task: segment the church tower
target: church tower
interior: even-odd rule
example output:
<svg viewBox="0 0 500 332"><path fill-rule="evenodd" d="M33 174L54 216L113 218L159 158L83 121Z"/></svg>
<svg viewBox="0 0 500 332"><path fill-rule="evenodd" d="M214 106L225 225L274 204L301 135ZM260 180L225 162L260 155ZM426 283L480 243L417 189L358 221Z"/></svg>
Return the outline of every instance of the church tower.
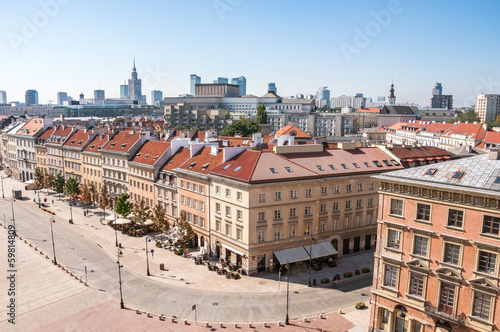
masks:
<svg viewBox="0 0 500 332"><path fill-rule="evenodd" d="M391 85L390 94L388 98L388 100L387 105L391 106L395 106L396 104L396 98L394 94L395 93L394 84L392 83Z"/></svg>

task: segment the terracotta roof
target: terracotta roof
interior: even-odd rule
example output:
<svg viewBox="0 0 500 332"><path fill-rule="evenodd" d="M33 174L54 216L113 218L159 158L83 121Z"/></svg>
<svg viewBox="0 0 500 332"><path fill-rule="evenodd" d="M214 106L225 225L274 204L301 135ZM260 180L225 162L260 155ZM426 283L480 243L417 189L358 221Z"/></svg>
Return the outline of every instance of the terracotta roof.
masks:
<svg viewBox="0 0 500 332"><path fill-rule="evenodd" d="M50 144L63 145L68 139L71 135L74 129L75 128L71 126L67 126L61 125L63 126L57 126L56 128L50 136L49 140L45 143Z"/></svg>
<svg viewBox="0 0 500 332"><path fill-rule="evenodd" d="M442 133L453 126L455 124L453 123L446 123L437 122L433 123L430 123L423 131L427 132L440 134Z"/></svg>
<svg viewBox="0 0 500 332"><path fill-rule="evenodd" d="M162 170L167 171L173 170L174 169L181 165L185 162L190 158L190 151L188 147L180 147L174 155L168 159L162 168Z"/></svg>
<svg viewBox="0 0 500 332"><path fill-rule="evenodd" d="M479 148L489 148L493 146L491 145L495 145L492 147L496 147L500 146L500 132L492 131L488 131L485 138L484 139L479 145L476 146Z"/></svg>
<svg viewBox="0 0 500 332"><path fill-rule="evenodd" d="M86 129L78 129L71 135L70 139L67 139L63 145L66 147L73 147L80 148L84 147L93 131Z"/></svg>
<svg viewBox="0 0 500 332"><path fill-rule="evenodd" d="M34 118L29 120L26 124L19 129L19 130L15 133L20 135L35 136L41 130L43 130L43 118Z"/></svg>
<svg viewBox="0 0 500 332"><path fill-rule="evenodd" d="M147 165L154 165L159 159L168 149L170 147L170 143L160 141L156 141L148 140L142 145L130 161Z"/></svg>
<svg viewBox="0 0 500 332"><path fill-rule="evenodd" d="M130 131L120 131L109 140L104 146L101 150L113 151L128 152L131 148L140 138L140 133L135 131Z"/></svg>
<svg viewBox="0 0 500 332"><path fill-rule="evenodd" d="M389 150L400 159L425 158L440 157L452 157L450 153L446 150L435 147L429 146L423 146L421 147L395 148Z"/></svg>
<svg viewBox="0 0 500 332"><path fill-rule="evenodd" d="M192 157L183 164L178 168L204 174L208 174L211 170L215 168L222 163L223 157L222 149L220 148L217 149L217 154L211 154L211 146L205 146Z"/></svg>
<svg viewBox="0 0 500 332"><path fill-rule="evenodd" d="M262 152L258 151L248 150L244 150L243 152L235 156L226 162L220 165L213 169L211 173L217 174L223 176L234 178L246 181L250 181L251 178Z"/></svg>
<svg viewBox="0 0 500 332"><path fill-rule="evenodd" d="M54 127L48 127L39 137L39 139L42 139L47 140L54 131Z"/></svg>
<svg viewBox="0 0 500 332"><path fill-rule="evenodd" d="M203 131L196 131L192 138L192 140L199 139L201 142L205 140L205 132Z"/></svg>
<svg viewBox="0 0 500 332"><path fill-rule="evenodd" d="M222 144L225 146L231 146L235 147L240 146L250 146L251 141L252 143L252 138L250 137L234 137L222 136L218 136L223 142L224 143L229 143L227 144Z"/></svg>
<svg viewBox="0 0 500 332"><path fill-rule="evenodd" d="M487 131L484 127L482 123L457 123L444 132L442 136L447 137L451 135L464 135L474 139L484 139L486 135Z"/></svg>
<svg viewBox="0 0 500 332"><path fill-rule="evenodd" d="M295 126L293 125L287 125L281 129L276 132L275 138L282 135L286 135L295 136L296 139L311 139L311 136L307 134ZM292 131L296 131L296 135L291 135Z"/></svg>
<svg viewBox="0 0 500 332"><path fill-rule="evenodd" d="M109 136L105 134L100 134L102 135L96 135L89 143L84 150L86 152L100 153L100 149L99 148L105 145L108 141Z"/></svg>
<svg viewBox="0 0 500 332"><path fill-rule="evenodd" d="M358 108L358 113L378 113L380 112L380 108L376 107L371 107L369 108Z"/></svg>

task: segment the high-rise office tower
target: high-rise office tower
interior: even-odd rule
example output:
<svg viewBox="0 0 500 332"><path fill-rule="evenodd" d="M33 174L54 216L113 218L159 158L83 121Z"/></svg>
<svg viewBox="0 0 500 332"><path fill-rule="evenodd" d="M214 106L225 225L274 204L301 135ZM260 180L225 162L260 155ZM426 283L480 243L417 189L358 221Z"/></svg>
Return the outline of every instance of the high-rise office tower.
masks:
<svg viewBox="0 0 500 332"><path fill-rule="evenodd" d="M104 100L105 98L105 91L101 89L97 89L99 90L94 90L94 100Z"/></svg>
<svg viewBox="0 0 500 332"><path fill-rule="evenodd" d="M153 104L157 101L161 101L163 99L163 95L162 91L158 90L152 90L151 93L151 104Z"/></svg>
<svg viewBox="0 0 500 332"><path fill-rule="evenodd" d="M59 105L63 105L65 101L69 100L66 92L58 92L57 95L57 104Z"/></svg>
<svg viewBox="0 0 500 332"><path fill-rule="evenodd" d="M125 81L123 85L120 85L120 98L122 99L126 99L128 96L128 86Z"/></svg>
<svg viewBox="0 0 500 332"><path fill-rule="evenodd" d="M233 78L231 80L231 84L240 86L239 87L239 96L247 95L246 94L246 78L243 76L239 76L241 77Z"/></svg>
<svg viewBox="0 0 500 332"><path fill-rule="evenodd" d="M25 96L25 103L28 105L37 105L38 103L38 92L35 90L27 90Z"/></svg>
<svg viewBox="0 0 500 332"><path fill-rule="evenodd" d="M137 100L137 101L142 99L142 86L141 88L142 83L141 79L138 79L138 75L136 69L135 62L135 58L134 61L132 72L131 79L128 80L128 95L131 100Z"/></svg>
<svg viewBox="0 0 500 332"><path fill-rule="evenodd" d="M0 104L7 104L7 100L6 91L0 90Z"/></svg>
<svg viewBox="0 0 500 332"><path fill-rule="evenodd" d="M434 89L433 87L430 103L431 108L435 108L452 109L453 105L453 96L451 95L443 95L442 92L442 87L441 83L436 83Z"/></svg>
<svg viewBox="0 0 500 332"><path fill-rule="evenodd" d="M191 95L195 95L195 85L197 84L201 84L201 77L196 75L197 74L191 74L190 77L190 93Z"/></svg>
<svg viewBox="0 0 500 332"><path fill-rule="evenodd" d="M320 87L318 90L317 94L317 98L316 99L320 102L316 104L321 104L320 107L326 105L329 107L330 107L330 90L328 90L326 86L324 87Z"/></svg>
<svg viewBox="0 0 500 332"><path fill-rule="evenodd" d="M277 90L276 85L275 83L269 83L268 86L268 92L272 92L276 94L277 94Z"/></svg>
<svg viewBox="0 0 500 332"><path fill-rule="evenodd" d="M229 80L227 79L229 78L219 77L217 79L212 82L215 84L228 84Z"/></svg>
<svg viewBox="0 0 500 332"><path fill-rule="evenodd" d="M440 83L435 83L435 86L432 91L432 95L434 96L438 95L438 96L442 95L442 84Z"/></svg>

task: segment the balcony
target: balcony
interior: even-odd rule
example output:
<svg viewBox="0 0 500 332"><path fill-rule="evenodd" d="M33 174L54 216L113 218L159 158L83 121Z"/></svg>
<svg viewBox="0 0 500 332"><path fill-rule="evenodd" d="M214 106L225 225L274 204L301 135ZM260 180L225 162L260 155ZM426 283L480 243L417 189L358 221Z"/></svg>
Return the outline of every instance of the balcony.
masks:
<svg viewBox="0 0 500 332"><path fill-rule="evenodd" d="M438 319L444 320L457 326L459 326L465 323L467 319L467 316L463 313L459 314L461 315L452 314L445 312L435 307L428 301L424 304L424 311L430 316L434 317Z"/></svg>

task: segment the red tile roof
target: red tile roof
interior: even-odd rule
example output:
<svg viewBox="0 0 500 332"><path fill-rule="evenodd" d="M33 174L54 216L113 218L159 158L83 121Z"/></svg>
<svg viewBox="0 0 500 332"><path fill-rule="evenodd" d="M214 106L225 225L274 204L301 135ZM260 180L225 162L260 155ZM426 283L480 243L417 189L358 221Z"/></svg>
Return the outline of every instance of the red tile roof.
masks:
<svg viewBox="0 0 500 332"><path fill-rule="evenodd" d="M376 107L371 107L369 108L358 108L358 113L378 113L380 112L380 108Z"/></svg>
<svg viewBox="0 0 500 332"><path fill-rule="evenodd" d="M295 136L296 139L311 139L311 136L307 134L295 126L293 125L287 125L281 129L276 132L275 138L282 135L286 135ZM296 133L295 135L291 135L294 130Z"/></svg>
<svg viewBox="0 0 500 332"><path fill-rule="evenodd" d="M52 134L54 131L54 127L48 127L39 137L39 139L49 140L48 139Z"/></svg>
<svg viewBox="0 0 500 332"><path fill-rule="evenodd" d="M478 139L484 139L486 135L487 131L484 127L482 123L454 123L456 124L444 132L442 136L446 137L450 136L454 134L459 135L472 136L469 138Z"/></svg>
<svg viewBox="0 0 500 332"><path fill-rule="evenodd" d="M62 146L68 139L72 134L74 127L61 125L62 126L57 126L56 128L47 142L49 144L61 145ZM63 138L65 140L64 141L59 139L59 138Z"/></svg>
<svg viewBox="0 0 500 332"><path fill-rule="evenodd" d="M397 148L389 149L392 153L402 160L407 159L424 158L443 157L447 157L452 158L451 154L446 150L435 147L427 146L420 147Z"/></svg>
<svg viewBox="0 0 500 332"><path fill-rule="evenodd" d="M77 129L69 139L67 139L63 145L66 147L73 147L80 148L84 147L87 142L91 136L92 132L91 130L85 129Z"/></svg>
<svg viewBox="0 0 500 332"><path fill-rule="evenodd" d="M106 134L100 134L102 135L98 135L91 140L84 150L85 152L100 153L100 149L99 148L103 146L108 142L109 136Z"/></svg>
<svg viewBox="0 0 500 332"><path fill-rule="evenodd" d="M440 134L452 127L455 124L453 123L446 123L436 122L428 125L423 131L433 133Z"/></svg>
<svg viewBox="0 0 500 332"><path fill-rule="evenodd" d="M488 131L485 138L477 147L480 148L491 148L493 143L495 146L496 147L500 146L500 133L495 131Z"/></svg>
<svg viewBox="0 0 500 332"><path fill-rule="evenodd" d="M21 135L34 136L42 130L43 130L43 118L35 118L31 119L23 126L16 132L16 134Z"/></svg>
<svg viewBox="0 0 500 332"><path fill-rule="evenodd" d="M160 141L156 141L148 140L142 145L130 161L133 162L140 163L146 165L154 165L159 159L159 158L165 154L170 146L170 143Z"/></svg>
<svg viewBox="0 0 500 332"><path fill-rule="evenodd" d="M222 136L218 136L223 142L223 144L225 140L228 144L224 144L224 146L231 146L235 147L240 146L250 146L251 141L252 143L252 138L246 137L240 137Z"/></svg>
<svg viewBox="0 0 500 332"><path fill-rule="evenodd" d="M235 156L226 162L213 169L211 173L217 174L222 176L234 178L246 181L250 181L251 178L262 152L258 151L248 150L244 150L243 152Z"/></svg>
<svg viewBox="0 0 500 332"><path fill-rule="evenodd" d="M162 168L162 170L169 171L174 169L181 165L185 162L190 158L190 151L188 147L180 147L175 154L171 157L170 157Z"/></svg>
<svg viewBox="0 0 500 332"><path fill-rule="evenodd" d="M215 168L222 163L223 157L222 149L218 148L215 155L211 154L211 146L205 146L192 157L183 164L178 168L204 174L208 174L211 170Z"/></svg>
<svg viewBox="0 0 500 332"><path fill-rule="evenodd" d="M139 132L134 131L130 131L121 131L112 137L112 139L107 142L101 150L113 151L128 152L136 142L140 139L141 135Z"/></svg>

